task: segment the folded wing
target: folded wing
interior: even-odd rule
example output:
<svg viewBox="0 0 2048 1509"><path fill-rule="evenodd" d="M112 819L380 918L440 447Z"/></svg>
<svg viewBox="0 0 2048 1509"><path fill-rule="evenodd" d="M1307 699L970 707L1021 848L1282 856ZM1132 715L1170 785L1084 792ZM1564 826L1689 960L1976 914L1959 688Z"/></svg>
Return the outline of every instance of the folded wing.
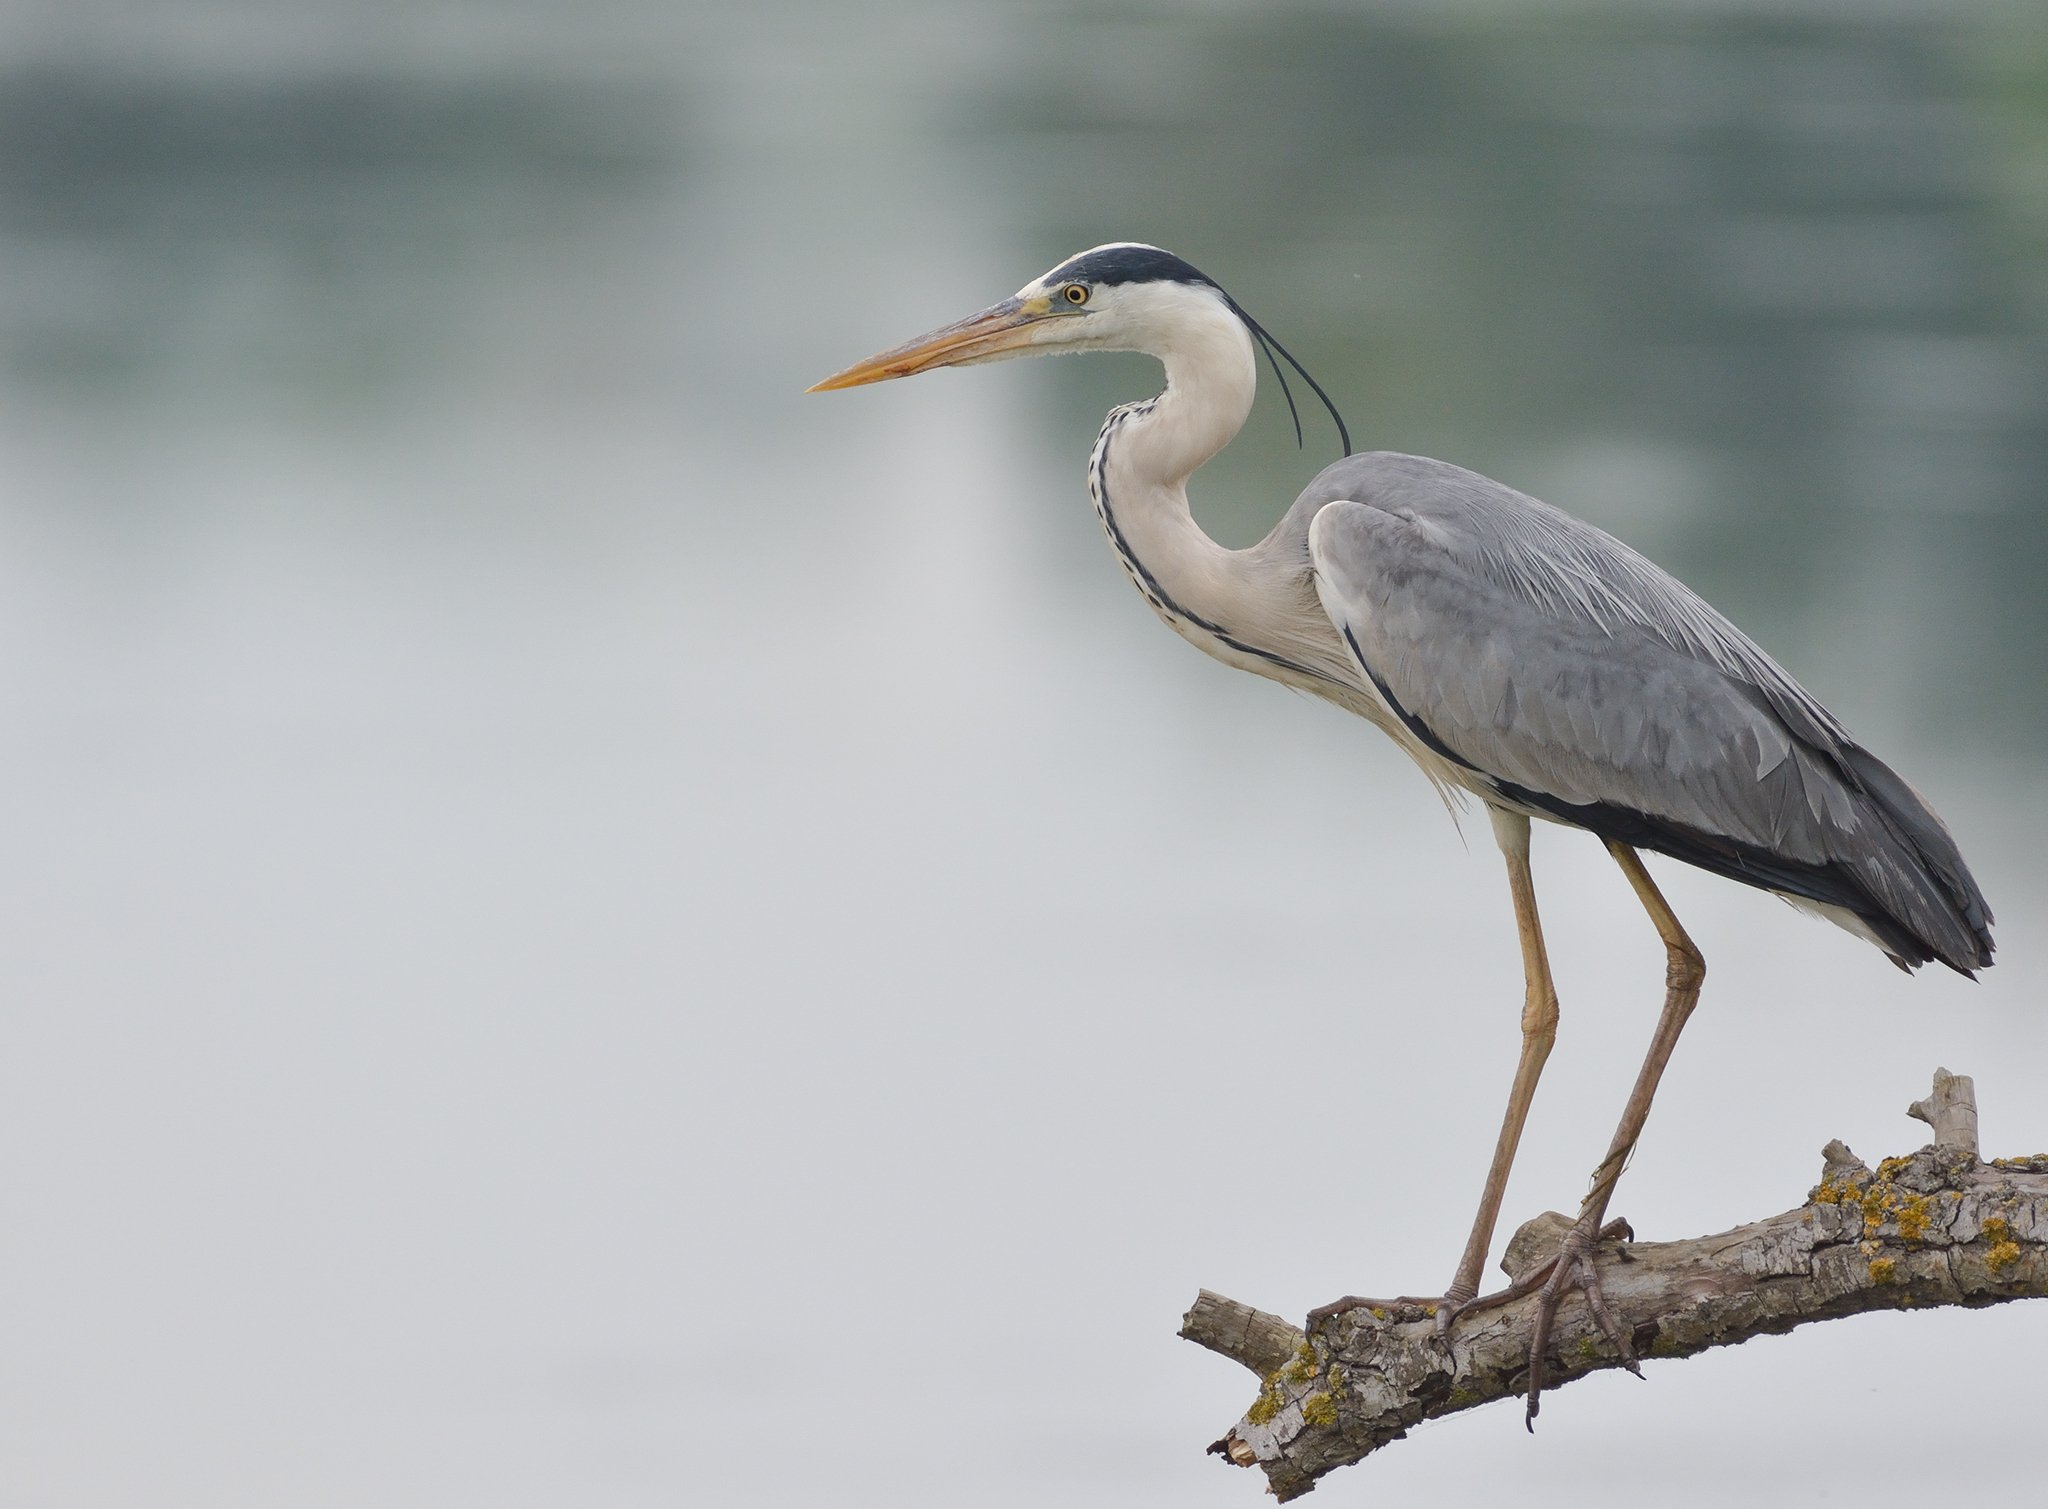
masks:
<svg viewBox="0 0 2048 1509"><path fill-rule="evenodd" d="M1320 476L1309 543L1322 605L1383 697L1415 736L1475 774L1503 800L1773 891L1848 913L1903 966L1937 959L1966 972L1991 962L1990 913L1944 826L1918 796L1740 631L1682 584L1605 533L1498 483L1439 461L1380 453L1349 458Z"/></svg>

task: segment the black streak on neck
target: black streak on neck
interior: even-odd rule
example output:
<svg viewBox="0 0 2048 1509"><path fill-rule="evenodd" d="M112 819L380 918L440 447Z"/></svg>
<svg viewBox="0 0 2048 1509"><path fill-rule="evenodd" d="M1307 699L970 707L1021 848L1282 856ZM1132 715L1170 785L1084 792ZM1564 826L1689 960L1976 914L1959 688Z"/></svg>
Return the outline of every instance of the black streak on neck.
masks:
<svg viewBox="0 0 2048 1509"><path fill-rule="evenodd" d="M1115 411L1105 425L1095 448L1091 481L1099 517L1121 562L1156 610L1197 627L1233 649L1299 675L1334 685L1342 685L1329 676L1239 640L1220 626L1193 613L1173 601L1149 569L1138 558L1121 530L1110 503L1107 472L1110 443L1116 430L1128 420L1150 412L1155 400Z"/></svg>

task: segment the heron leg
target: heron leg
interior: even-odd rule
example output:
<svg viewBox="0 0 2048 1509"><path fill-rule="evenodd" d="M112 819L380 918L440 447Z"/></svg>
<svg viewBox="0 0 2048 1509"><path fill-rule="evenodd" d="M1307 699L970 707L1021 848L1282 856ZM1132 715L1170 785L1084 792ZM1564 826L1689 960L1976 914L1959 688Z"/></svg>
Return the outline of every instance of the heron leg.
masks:
<svg viewBox="0 0 2048 1509"><path fill-rule="evenodd" d="M1626 1230L1621 1222L1604 1232L1602 1226L1609 1199L1646 1122L1654 1095L1683 1027L1696 1006L1705 973L1704 961L1632 848L1610 840L1607 846L1652 920L1667 950L1666 997L1651 1043L1606 1156L1596 1170L1577 1219L1544 1278L1542 1269L1528 1279L1543 1279L1531 1343L1526 1419L1532 1429L1540 1404L1545 1358L1552 1322L1563 1294L1575 1284L1583 1290L1594 1318L1631 1371L1637 1372L1631 1341L1609 1311L1602 1294L1595 1259L1600 1238Z"/></svg>
<svg viewBox="0 0 2048 1509"><path fill-rule="evenodd" d="M1521 1018L1522 1046L1496 1146L1470 1234L1438 1318L1439 1334L1447 1334L1455 1312L1475 1297L1514 1160L1540 1075L1555 1041L1560 1014L1536 902L1529 859L1530 825L1526 815L1488 808L1507 867L1525 975L1525 995Z"/></svg>
<svg viewBox="0 0 2048 1509"><path fill-rule="evenodd" d="M1350 1309L1427 1306L1434 1309L1438 1336L1447 1338L1453 1319L1475 1298L1516 1152L1542 1070L1555 1040L1559 1011L1536 904L1529 859L1530 825L1526 815L1489 807L1496 838L1506 861L1525 973L1525 996L1521 1019L1522 1046L1498 1140L1468 1240L1448 1291L1438 1299L1370 1300L1351 1295L1310 1312L1311 1323Z"/></svg>

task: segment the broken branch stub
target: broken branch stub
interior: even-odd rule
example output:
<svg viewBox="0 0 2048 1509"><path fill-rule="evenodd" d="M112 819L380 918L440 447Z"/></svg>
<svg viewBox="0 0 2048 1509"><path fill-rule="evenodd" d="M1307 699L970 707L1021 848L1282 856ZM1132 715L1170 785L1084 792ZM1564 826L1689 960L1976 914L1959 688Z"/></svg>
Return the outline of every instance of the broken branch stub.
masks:
<svg viewBox="0 0 2048 1509"><path fill-rule="evenodd" d="M1936 1146L1967 1152L1973 1159L1979 1155L1978 1122L1973 1080L1968 1076L1953 1075L1944 1068L1936 1068L1931 1095L1908 1106L1907 1114L1928 1124L1935 1131Z"/></svg>

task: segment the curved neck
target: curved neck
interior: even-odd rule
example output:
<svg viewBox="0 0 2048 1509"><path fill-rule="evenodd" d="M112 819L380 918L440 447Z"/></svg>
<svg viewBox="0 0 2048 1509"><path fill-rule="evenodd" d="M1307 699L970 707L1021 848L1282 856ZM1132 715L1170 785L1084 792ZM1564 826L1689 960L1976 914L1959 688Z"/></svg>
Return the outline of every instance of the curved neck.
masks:
<svg viewBox="0 0 2048 1509"><path fill-rule="evenodd" d="M1243 595L1238 589L1244 561L1209 538L1190 515L1186 479L1234 437L1248 416L1257 384L1252 339L1242 323L1219 302L1206 300L1197 312L1181 311L1168 337L1147 351L1165 366L1166 389L1155 399L1115 410L1108 418L1091 459L1089 483L1096 507L1113 547L1145 595L1176 629L1187 634L1190 620L1205 625L1224 623Z"/></svg>
<svg viewBox="0 0 2048 1509"><path fill-rule="evenodd" d="M1182 310L1171 331L1149 351L1165 368L1166 390L1127 419L1120 447L1123 466L1135 484L1180 491L1183 503L1186 479L1233 439L1249 416L1256 391L1256 359L1252 338L1243 323L1218 301L1203 299L1194 311Z"/></svg>

